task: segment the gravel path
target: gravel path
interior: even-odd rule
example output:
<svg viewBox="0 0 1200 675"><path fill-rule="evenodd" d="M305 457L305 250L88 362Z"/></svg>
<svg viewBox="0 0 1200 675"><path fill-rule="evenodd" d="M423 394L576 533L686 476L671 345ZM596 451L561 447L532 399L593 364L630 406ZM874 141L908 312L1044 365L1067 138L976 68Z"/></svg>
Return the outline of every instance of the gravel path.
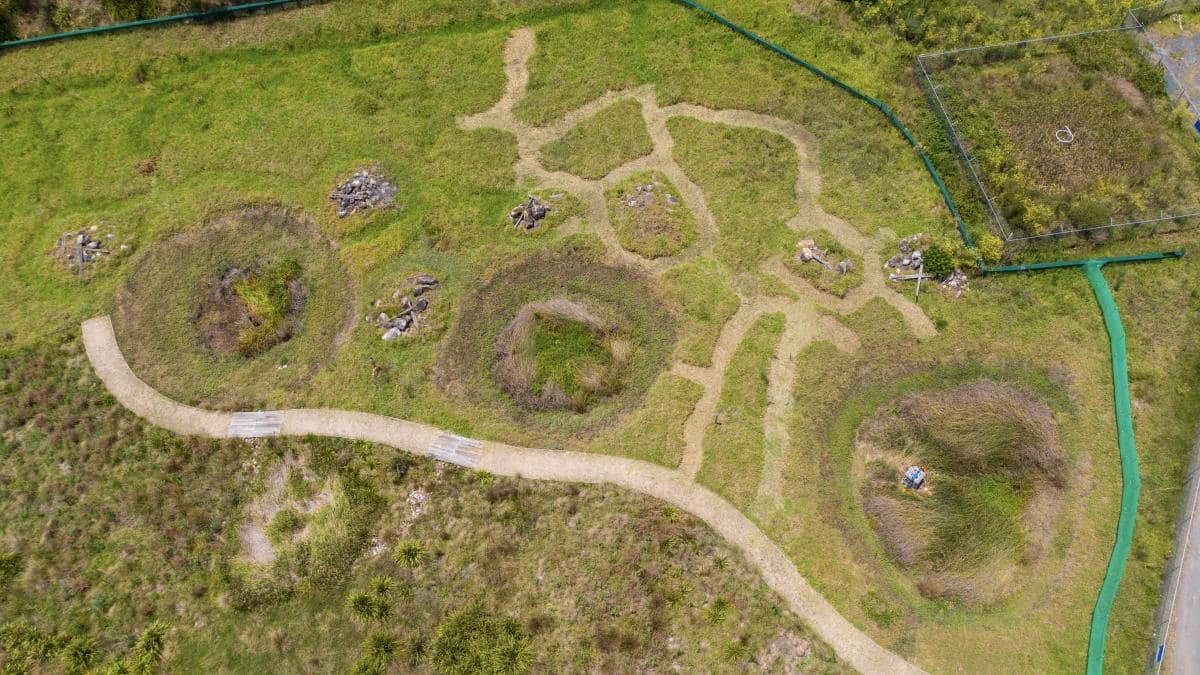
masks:
<svg viewBox="0 0 1200 675"><path fill-rule="evenodd" d="M731 504L696 483L682 473L645 462L610 456L523 448L485 441L463 455L479 468L495 474L545 480L615 484L665 501L698 517L742 551L759 570L767 584L835 650L839 657L864 673L921 673L919 669L882 647L847 621L805 581L782 550ZM117 401L152 423L178 433L228 438L234 414L201 410L172 401L150 387L130 370L119 347L109 316L86 320L82 328L84 346L98 376ZM432 455L434 447L445 447L448 438L475 446L473 442L448 435L435 427L367 413L321 409L281 410L280 435L320 435L376 442L420 455Z"/></svg>

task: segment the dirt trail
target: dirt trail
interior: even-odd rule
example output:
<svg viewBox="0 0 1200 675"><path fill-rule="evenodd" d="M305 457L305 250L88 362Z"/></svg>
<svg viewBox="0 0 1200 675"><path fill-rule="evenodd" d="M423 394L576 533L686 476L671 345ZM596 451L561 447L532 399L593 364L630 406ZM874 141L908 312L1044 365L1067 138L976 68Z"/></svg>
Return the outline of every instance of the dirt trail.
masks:
<svg viewBox="0 0 1200 675"><path fill-rule="evenodd" d="M502 444L459 439L430 426L367 413L321 409L283 410L279 435L320 435L372 441L427 457L445 444L447 436L475 449L472 466L495 474L545 480L615 484L665 501L698 517L741 550L759 570L767 584L849 664L864 673L921 673L919 669L879 645L845 619L805 581L783 551L732 505L677 471L637 460L600 455L522 448ZM231 436L229 426L233 414L204 411L169 400L140 380L129 368L119 348L109 316L86 321L82 328L84 346L98 376L116 400L151 422L174 432L222 438Z"/></svg>

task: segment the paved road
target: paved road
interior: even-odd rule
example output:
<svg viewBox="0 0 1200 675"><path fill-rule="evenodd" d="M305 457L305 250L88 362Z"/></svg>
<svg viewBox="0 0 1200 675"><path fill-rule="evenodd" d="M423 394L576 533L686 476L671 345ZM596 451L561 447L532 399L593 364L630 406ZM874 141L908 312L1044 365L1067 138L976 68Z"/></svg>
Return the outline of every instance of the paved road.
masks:
<svg viewBox="0 0 1200 675"><path fill-rule="evenodd" d="M463 438L426 425L368 413L323 409L302 409L248 413L224 413L188 407L165 397L135 376L120 351L109 317L100 317L83 323L83 343L95 371L115 399L147 421L177 433L221 437L251 437L269 435L318 435L370 441L501 475L546 480L594 483L610 483L661 499L700 518L732 544L738 547L761 573L766 583L845 661L863 673L903 674L924 672L879 645L844 618L806 582L783 551L737 509L680 472L642 461L603 455L531 449Z"/></svg>

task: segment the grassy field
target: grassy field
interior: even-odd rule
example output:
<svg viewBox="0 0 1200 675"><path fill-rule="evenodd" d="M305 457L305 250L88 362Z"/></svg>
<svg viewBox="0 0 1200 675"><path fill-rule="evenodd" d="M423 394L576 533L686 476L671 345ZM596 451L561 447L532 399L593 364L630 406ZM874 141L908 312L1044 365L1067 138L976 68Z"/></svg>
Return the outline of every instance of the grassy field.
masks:
<svg viewBox="0 0 1200 675"><path fill-rule="evenodd" d="M560 139L541 148L541 156L546 167L553 171L562 171L590 179L598 179L625 163L648 154L652 151L653 145L642 118L641 106L635 99L625 99L612 105L578 124Z"/></svg>
<svg viewBox="0 0 1200 675"><path fill-rule="evenodd" d="M712 534L660 506L606 489L508 483L408 462L378 448L345 444L223 444L176 438L144 428L99 392L72 336L83 318L114 312L119 341L139 376L177 399L227 408L313 406L368 410L514 444L617 454L677 467L684 454L683 428L704 390L688 373L710 366L721 329L751 295L808 300L761 265L794 254L800 233L785 222L815 203L865 235L953 237L943 205L910 147L876 112L802 71L669 2L360 2L332 2L238 21L116 35L0 54L0 121L7 159L0 166L0 349L5 354L4 493L0 545L22 559L2 597L5 616L35 624L3 633L29 655L61 634L97 640L104 661L153 652L155 618L170 624L164 658L177 669L345 670L365 655L399 670L447 668L445 644L508 641L511 652L476 654L548 670L737 670L766 662L781 631L812 642L805 670L839 668ZM1119 485L1107 347L1100 318L1081 273L1066 271L1036 276L974 279L963 298L923 291L920 306L940 333L917 342L892 306L877 300L837 320L858 337L853 354L817 339L799 357L789 445L771 465L761 456L766 383L782 324L768 316L744 342L720 381L723 424L708 428L701 478L739 504L846 618L928 671L1078 671L1116 517ZM923 596L914 574L896 564L865 514L854 464L858 429L892 402L951 390L984 378L1031 390L1049 405L1069 471L1054 536L1018 591L983 605ZM711 252L657 273L614 266L582 196L517 177L518 140L507 131L459 129L456 119L488 110L505 92L503 45L515 27L536 31L527 95L514 108L524 122L549 123L611 90L652 84L658 105L685 103L771 114L808 130L820 191L797 200L795 146L770 132L679 117L669 119L674 158L703 192L720 230ZM1143 490L1132 562L1118 597L1106 663L1114 672L1140 668L1170 540L1181 475L1200 403L1197 384L1200 266L1194 258L1107 270L1128 328ZM931 152L977 233L985 222L910 71L914 44L892 20L838 4L719 2L714 7L891 104ZM601 312L635 343L620 391L580 411L525 408L495 383L496 336L523 307L564 297ZM188 327L207 280L228 268L295 258L307 291L298 334L256 356L212 355ZM332 490L330 511L282 517L269 534L285 544L265 576L239 558L238 524L284 456L299 455ZM561 142L563 167L595 175L648 150L636 105L619 102ZM420 333L387 343L363 318L415 273L440 280ZM93 226L117 232L130 251L81 280L49 255L63 233ZM338 218L327 193L356 168L374 166L397 184L396 207ZM1068 243L1026 257L1080 257L1191 245L1179 232L1154 239ZM937 39L973 38L1033 14L966 3L934 18L978 10L988 19ZM222 219L263 206L283 207L303 224L284 236L257 220L220 232ZM532 193L556 207L543 225L526 233L505 225L508 212ZM758 499L758 481L768 464L779 472L780 499ZM1101 6L1067 23L1057 6L1046 17L1066 30L1100 20ZM431 495L430 511L413 520L407 498L417 486ZM411 539L423 553L412 568L392 555ZM333 537L330 513L354 526ZM328 578L306 567L320 551ZM976 493L1012 505L986 484ZM221 604L236 590L246 610Z"/></svg>

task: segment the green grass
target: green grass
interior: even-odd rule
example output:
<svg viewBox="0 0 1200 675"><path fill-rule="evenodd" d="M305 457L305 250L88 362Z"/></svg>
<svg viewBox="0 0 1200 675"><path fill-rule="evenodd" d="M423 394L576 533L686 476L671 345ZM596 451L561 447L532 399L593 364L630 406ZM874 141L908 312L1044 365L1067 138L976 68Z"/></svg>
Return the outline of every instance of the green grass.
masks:
<svg viewBox="0 0 1200 675"><path fill-rule="evenodd" d="M757 319L748 331L732 357L726 374L718 404L719 423L709 427L704 436L704 459L696 479L741 508L746 507L752 500L761 477L764 445L763 418L768 402L767 389L769 368L777 344L786 325L783 314L767 314Z"/></svg>
<svg viewBox="0 0 1200 675"><path fill-rule="evenodd" d="M683 428L685 422L703 393L702 387L693 381L664 372L648 391L642 407L615 428L601 435L588 448L593 451L640 459L672 468L679 466L684 450Z"/></svg>
<svg viewBox="0 0 1200 675"><path fill-rule="evenodd" d="M663 277L666 291L682 309L685 324L681 327L679 344L676 350L677 357L687 363L703 367L711 366L712 353L722 327L736 311L740 303L738 296L729 288L725 280L726 274L722 266L712 260L703 260L678 266L668 271Z"/></svg>
<svg viewBox="0 0 1200 675"><path fill-rule="evenodd" d="M678 254L687 249L697 238L696 218L680 198L678 190L667 177L657 172L643 172L627 177L608 190L606 194L610 218L621 246L646 258L656 258ZM653 186L653 190L643 193L638 186ZM679 200L676 205L669 204L669 196ZM632 200L637 206L629 206Z"/></svg>
<svg viewBox="0 0 1200 675"><path fill-rule="evenodd" d="M689 118L677 117L668 120L668 128L676 138L675 157L684 170L708 195L708 203L719 225L720 237L715 254L717 259L735 269L752 269L772 255L787 253L793 236L785 223L796 211L795 187L797 172L795 147L784 136L761 130L708 123Z"/></svg>
<svg viewBox="0 0 1200 675"><path fill-rule="evenodd" d="M589 373L603 373L605 381L613 379L610 374L614 367L614 356L604 337L592 327L578 321L550 318L536 319L533 334L534 366L534 393L540 394L547 385L552 383L560 389L581 409L586 409L591 396L605 393L606 389L587 382Z"/></svg>
<svg viewBox="0 0 1200 675"><path fill-rule="evenodd" d="M576 125L561 138L542 147L541 152L543 166L552 171L561 171L591 179L601 178L623 164L648 154L653 151L653 142L648 133L641 112L641 105L636 99L624 99L613 104Z"/></svg>
<svg viewBox="0 0 1200 675"><path fill-rule="evenodd" d="M237 338L237 350L244 356L254 356L269 348L269 342L283 328L291 303L290 284L300 280L301 268L297 261L289 258L272 264L264 269L256 270L234 282L231 289L244 304L256 325L242 329Z"/></svg>

